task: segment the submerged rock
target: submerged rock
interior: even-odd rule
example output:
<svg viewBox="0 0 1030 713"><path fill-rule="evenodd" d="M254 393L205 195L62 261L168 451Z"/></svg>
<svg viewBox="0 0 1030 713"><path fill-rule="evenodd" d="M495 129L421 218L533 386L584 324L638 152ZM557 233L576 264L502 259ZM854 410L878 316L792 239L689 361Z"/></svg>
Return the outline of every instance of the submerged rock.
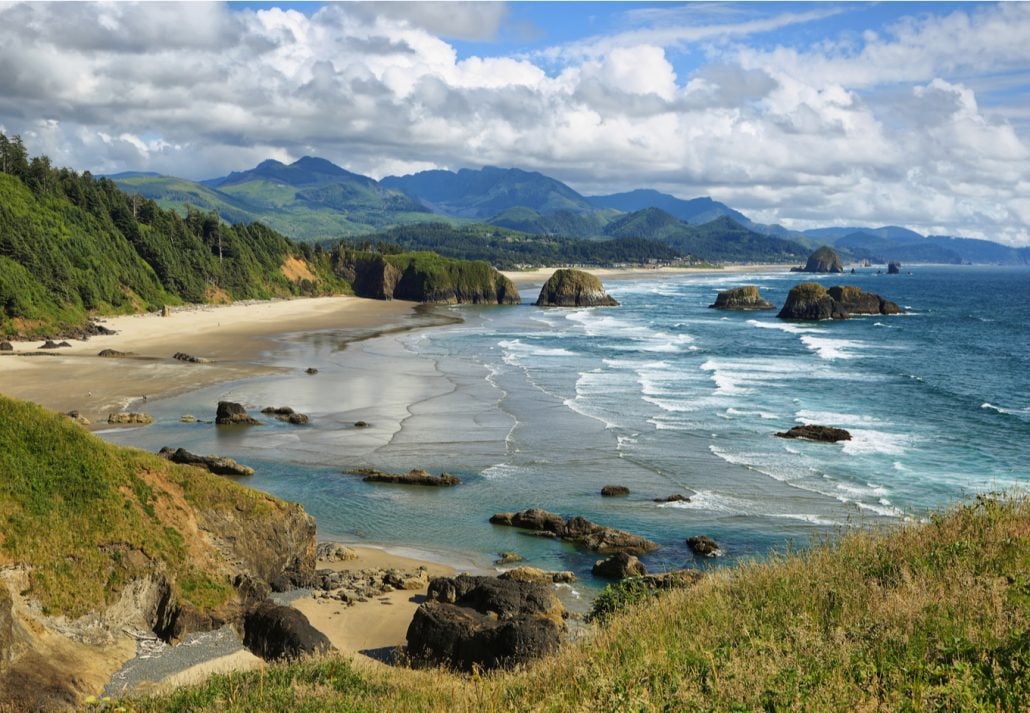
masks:
<svg viewBox="0 0 1030 713"><path fill-rule="evenodd" d="M821 273L843 273L844 269L843 264L838 254L830 247L824 245L816 250L810 255L804 268L792 268L791 271L796 272Z"/></svg>
<svg viewBox="0 0 1030 713"><path fill-rule="evenodd" d="M499 553L499 558L494 561L494 564L499 565L504 565L524 561L524 557L518 553L513 551L508 551L506 552Z"/></svg>
<svg viewBox="0 0 1030 713"><path fill-rule="evenodd" d="M887 315L903 313L897 304L872 293L867 293L854 286L835 286L828 289L815 282L800 283L791 289L782 309L777 316L782 319L808 320L847 319L853 314L882 314Z"/></svg>
<svg viewBox="0 0 1030 713"><path fill-rule="evenodd" d="M687 538L686 544L695 554L708 557L714 557L721 554L721 548L712 538L702 535L700 536L694 536Z"/></svg>
<svg viewBox="0 0 1030 713"><path fill-rule="evenodd" d="M452 486L462 484L460 478L447 473L442 473L438 476L434 476L422 469L414 469L405 474L387 473L373 469L356 469L346 472L350 474L364 476L362 481L371 482L415 485L432 486Z"/></svg>
<svg viewBox="0 0 1030 713"><path fill-rule="evenodd" d="M563 618L566 612L548 584L490 577L474 577L464 574L453 578L436 578L430 584L426 601L417 610L407 632L407 654L414 662L450 666L463 670L509 668L557 651L565 628Z"/></svg>
<svg viewBox="0 0 1030 713"><path fill-rule="evenodd" d="M248 476L254 474L254 469L244 465L240 464L231 458L216 456L203 456L194 454L182 448L163 447L157 454L175 463L200 467L218 475L231 475Z"/></svg>
<svg viewBox="0 0 1030 713"><path fill-rule="evenodd" d="M839 428L816 425L802 425L793 427L787 431L773 434L778 437L792 439L803 439L826 442L836 442L844 440L851 440L851 435L847 430Z"/></svg>
<svg viewBox="0 0 1030 713"><path fill-rule="evenodd" d="M219 401L217 407L215 423L219 425L259 425L261 422L249 416L245 408L238 403L225 401Z"/></svg>
<svg viewBox="0 0 1030 713"><path fill-rule="evenodd" d="M730 310L763 310L774 309L775 305L762 298L758 286L743 286L719 292L715 302L709 306L710 308Z"/></svg>
<svg viewBox="0 0 1030 713"><path fill-rule="evenodd" d="M647 539L627 532L596 524L582 517L567 518L539 509L533 508L517 513L498 513L489 518L492 524L517 527L538 532L544 535L566 540L590 550L602 553L625 552L636 556L658 549L659 545Z"/></svg>
<svg viewBox="0 0 1030 713"><path fill-rule="evenodd" d="M535 304L541 306L585 307L596 306L617 306L620 304L606 293L601 282L596 276L580 270L570 269L558 269L545 283Z"/></svg>
<svg viewBox="0 0 1030 713"><path fill-rule="evenodd" d="M617 553L605 559L596 561L592 568L592 575L605 578L620 580L625 578L642 576L647 573L646 567L637 557L623 553Z"/></svg>
<svg viewBox="0 0 1030 713"><path fill-rule="evenodd" d="M628 487L620 485L607 485L601 488L601 495L604 497L622 497L627 496L631 493Z"/></svg>

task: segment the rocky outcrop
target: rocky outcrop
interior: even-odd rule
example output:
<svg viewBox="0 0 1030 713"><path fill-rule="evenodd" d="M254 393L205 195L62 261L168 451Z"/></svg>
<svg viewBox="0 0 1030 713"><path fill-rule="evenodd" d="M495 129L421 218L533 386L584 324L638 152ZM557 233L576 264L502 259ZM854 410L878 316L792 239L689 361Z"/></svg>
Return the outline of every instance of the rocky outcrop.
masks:
<svg viewBox="0 0 1030 713"><path fill-rule="evenodd" d="M315 375L319 373L319 369L312 367L308 367L310 368L305 369L305 373L309 375Z"/></svg>
<svg viewBox="0 0 1030 713"><path fill-rule="evenodd" d="M801 425L793 427L785 432L778 432L774 434L775 436L789 439L803 439L826 442L836 442L844 440L851 440L851 435L847 430L839 428L816 425Z"/></svg>
<svg viewBox="0 0 1030 713"><path fill-rule="evenodd" d="M606 293L600 280L592 274L577 269L558 269L545 283L535 304L541 306L580 307L603 306L619 306L618 302Z"/></svg>
<svg viewBox="0 0 1030 713"><path fill-rule="evenodd" d="M138 425L147 425L153 423L153 418L148 414L140 412L123 412L121 413L110 413L107 420L108 424L125 425L133 424Z"/></svg>
<svg viewBox="0 0 1030 713"><path fill-rule="evenodd" d="M655 498L653 501L657 503L686 502L690 502L690 498L684 495L680 494L674 494L661 498Z"/></svg>
<svg viewBox="0 0 1030 713"><path fill-rule="evenodd" d="M701 535L687 538L686 543L693 553L701 556L710 557L719 556L722 552L718 544L711 538L707 536Z"/></svg>
<svg viewBox="0 0 1030 713"><path fill-rule="evenodd" d="M631 577L637 577L647 574L646 567L637 557L623 553L617 553L606 559L596 561L592 568L592 574L598 577L619 580Z"/></svg>
<svg viewBox="0 0 1030 713"><path fill-rule="evenodd" d="M520 582L557 583L571 583L576 581L577 577L572 571L551 571L533 567L525 566L510 569L499 574L498 578L502 580L510 580Z"/></svg>
<svg viewBox="0 0 1030 713"><path fill-rule="evenodd" d="M450 666L461 670L509 668L557 651L564 631L564 609L551 588L546 584L464 575L452 578L437 578L430 583L427 600L417 610L407 632L407 654L416 663Z"/></svg>
<svg viewBox="0 0 1030 713"><path fill-rule="evenodd" d="M357 469L345 472L349 474L363 476L363 481L367 482L430 486L453 486L462 483L461 479L448 473L442 473L438 476L434 476L422 469L414 469L405 474L387 473L373 469Z"/></svg>
<svg viewBox="0 0 1030 713"><path fill-rule="evenodd" d="M316 547L315 557L317 561L322 561L335 562L356 560L358 556L354 550L341 544L333 542L320 542Z"/></svg>
<svg viewBox="0 0 1030 713"><path fill-rule="evenodd" d="M13 351L14 348L11 342L7 341L0 341L0 351Z"/></svg>
<svg viewBox="0 0 1030 713"><path fill-rule="evenodd" d="M44 350L48 350L60 348L64 348L71 347L70 343L66 341L59 342L55 342L52 340L47 340L41 345L36 349Z"/></svg>
<svg viewBox="0 0 1030 713"><path fill-rule="evenodd" d="M260 411L264 414L273 416L278 420L297 425L301 425L309 423L310 419L306 414L299 413L290 407L282 406L284 407L266 407Z"/></svg>
<svg viewBox="0 0 1030 713"><path fill-rule="evenodd" d="M210 360L205 358L199 357L181 352L177 352L173 355L173 359L185 362L192 363L205 364L210 363Z"/></svg>
<svg viewBox="0 0 1030 713"><path fill-rule="evenodd" d="M305 615L292 607L278 605L271 602L264 602L247 613L244 619L244 645L254 653L269 661L286 660L293 660L306 656L312 656L327 652L333 648L326 636L312 626Z"/></svg>
<svg viewBox="0 0 1030 713"><path fill-rule="evenodd" d="M791 271L796 272L821 273L843 273L843 264L838 254L830 246L822 246L813 252L809 257L806 264L803 268L792 268Z"/></svg>
<svg viewBox="0 0 1030 713"><path fill-rule="evenodd" d="M901 263L894 261L890 261L889 260L887 274L900 274Z"/></svg>
<svg viewBox="0 0 1030 713"><path fill-rule="evenodd" d="M429 584L428 572L423 566L414 570L376 569L344 570L321 569L316 572L312 587L316 590L315 597L338 601L348 606L361 602L366 602L374 598L393 591L414 591L426 589Z"/></svg>
<svg viewBox="0 0 1030 713"><path fill-rule="evenodd" d="M620 485L607 485L602 487L601 494L604 497L624 497L629 495L630 491L628 487Z"/></svg>
<svg viewBox="0 0 1030 713"><path fill-rule="evenodd" d="M130 353L122 352L117 350L111 349L104 349L97 354L98 357L109 358L114 358L130 356Z"/></svg>
<svg viewBox="0 0 1030 713"><path fill-rule="evenodd" d="M495 565L505 565L524 561L524 557L518 553L513 551L508 551L499 553L499 557L494 562Z"/></svg>
<svg viewBox="0 0 1030 713"><path fill-rule="evenodd" d="M238 463L231 458L216 456L203 456L194 454L182 448L163 447L157 454L175 463L200 467L218 475L225 475L248 476L254 474L254 469Z"/></svg>
<svg viewBox="0 0 1030 713"><path fill-rule="evenodd" d="M249 416L245 408L241 405L237 403L225 401L219 401L217 407L215 423L219 425L259 425L261 422Z"/></svg>
<svg viewBox="0 0 1030 713"><path fill-rule="evenodd" d="M775 305L762 298L758 286L743 286L719 292L715 302L708 307L727 310L740 310L745 311L774 309Z"/></svg>
<svg viewBox="0 0 1030 713"><path fill-rule="evenodd" d="M590 550L604 554L620 552L636 555L641 555L659 548L657 544L645 538L623 531L593 523L582 517L565 518L559 515L534 508L516 513L498 513L489 518L492 524L517 527L535 532L542 535L565 540Z"/></svg>
<svg viewBox="0 0 1030 713"><path fill-rule="evenodd" d="M847 319L853 314L898 314L903 311L897 304L872 293L867 293L854 286L835 286L828 289L817 283L808 282L798 284L790 290L783 307L777 316L782 319L806 320Z"/></svg>

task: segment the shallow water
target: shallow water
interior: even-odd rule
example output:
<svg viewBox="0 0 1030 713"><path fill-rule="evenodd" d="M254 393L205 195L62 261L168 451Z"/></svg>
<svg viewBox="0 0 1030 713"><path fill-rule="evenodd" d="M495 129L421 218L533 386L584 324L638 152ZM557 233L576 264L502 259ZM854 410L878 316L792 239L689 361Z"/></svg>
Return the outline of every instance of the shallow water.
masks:
<svg viewBox="0 0 1030 713"><path fill-rule="evenodd" d="M672 275L611 281L608 288L623 306L615 309L543 309L530 306L440 308L465 319L461 324L396 334L344 345L343 335L332 331L286 336L264 360L291 370L147 403L158 423L147 428L107 432L105 438L154 450L166 445L231 456L258 469L246 484L301 503L318 519L320 536L408 546L489 564L500 550L518 550L535 566L574 569L585 576L597 555L486 523L491 513L535 506L585 517L651 537L663 548L644 559L653 568L718 565L821 537L848 527L912 518L984 490L1026 487L1030 408L1030 268L919 267L901 276L861 274L816 278L825 284L854 284L903 304L909 315L809 324L780 322L773 312L729 313L706 309L719 289L757 283L767 298L780 305L799 275ZM312 416L312 425L299 427L271 421L266 426L230 429L177 422L182 413L211 419L218 399L238 400L252 410L285 404ZM466 483L453 489L371 485L340 471L357 465L400 471L416 467L459 474ZM781 440L771 435L801 422L847 427L854 440L836 445ZM724 544L727 556L716 561L697 561L683 545L687 536L704 533ZM600 498L599 489L609 483L629 486L629 498ZM674 493L691 495L690 503L656 504L651 500Z"/></svg>

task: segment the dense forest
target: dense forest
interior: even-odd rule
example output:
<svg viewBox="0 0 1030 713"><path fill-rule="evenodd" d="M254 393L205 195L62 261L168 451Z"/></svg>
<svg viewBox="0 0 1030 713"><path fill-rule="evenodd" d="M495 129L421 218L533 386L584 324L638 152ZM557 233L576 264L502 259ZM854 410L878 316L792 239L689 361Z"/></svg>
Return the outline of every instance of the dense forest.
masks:
<svg viewBox="0 0 1030 713"><path fill-rule="evenodd" d="M30 336L77 331L89 316L155 310L166 304L256 299L346 291L350 287L332 273L328 253L310 245L299 246L261 224L227 225L214 214L188 209L185 216L160 208L154 201L124 193L108 179L53 166L47 156L30 157L21 139L0 134L0 336Z"/></svg>
<svg viewBox="0 0 1030 713"><path fill-rule="evenodd" d="M642 264L651 261L674 262L688 259L677 250L661 242L632 237L603 240L591 240L543 235L532 235L498 227L480 224L456 227L445 223L432 222L397 227L358 239L352 239L351 244L363 247L374 247L383 253L430 250L444 256L469 260L481 260L489 262L500 269L515 269L528 266L554 266L572 264L607 266L618 264Z"/></svg>

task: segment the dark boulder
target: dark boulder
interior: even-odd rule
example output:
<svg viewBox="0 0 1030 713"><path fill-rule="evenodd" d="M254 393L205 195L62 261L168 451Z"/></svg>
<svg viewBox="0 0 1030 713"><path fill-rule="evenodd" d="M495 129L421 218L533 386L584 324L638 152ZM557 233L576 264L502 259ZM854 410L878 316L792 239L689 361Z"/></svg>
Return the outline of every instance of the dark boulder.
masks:
<svg viewBox="0 0 1030 713"><path fill-rule="evenodd" d="M607 485L601 488L601 495L604 497L622 497L630 495L630 491L628 487L619 485Z"/></svg>
<svg viewBox="0 0 1030 713"><path fill-rule="evenodd" d="M596 561L592 568L592 574L599 577L619 580L631 577L644 576L647 572L646 567L637 557L623 553L617 553L605 559Z"/></svg>
<svg viewBox="0 0 1030 713"><path fill-rule="evenodd" d="M563 539L590 550L604 554L619 552L624 552L638 556L657 549L659 545L645 538L623 531L593 523L582 517L572 517L567 519L559 515L538 509L533 508L517 513L497 513L490 518L491 524L510 526L531 530L543 535Z"/></svg>
<svg viewBox="0 0 1030 713"><path fill-rule="evenodd" d="M0 341L0 351L14 351L14 348L11 342L7 341Z"/></svg>
<svg viewBox="0 0 1030 713"><path fill-rule="evenodd" d="M695 554L708 557L714 557L721 554L721 550L718 544L712 538L702 535L700 536L694 536L687 538L686 544Z"/></svg>
<svg viewBox="0 0 1030 713"><path fill-rule="evenodd" d="M793 427L785 432L778 432L774 435L781 438L796 439L803 439L826 442L836 442L844 440L851 440L851 434L844 429L817 425L802 425Z"/></svg>
<svg viewBox="0 0 1030 713"><path fill-rule="evenodd" d="M246 476L254 474L254 469L237 463L234 459L216 456L202 456L191 453L182 448L174 449L170 447L164 447L157 454L175 463L200 467L219 475L235 475Z"/></svg>
<svg viewBox="0 0 1030 713"><path fill-rule="evenodd" d="M843 264L838 254L830 247L824 245L816 250L810 255L804 268L792 268L792 271L814 273L843 273Z"/></svg>
<svg viewBox="0 0 1030 713"><path fill-rule="evenodd" d="M261 412L267 415L272 415L278 420L297 425L309 423L310 419L307 415L299 413L290 407L284 406L280 407L265 407Z"/></svg>
<svg viewBox="0 0 1030 713"><path fill-rule="evenodd" d="M806 320L847 319L853 314L881 314L888 315L902 313L901 308L897 304L872 293L867 293L854 286L835 286L828 289L817 283L808 282L798 284L790 290L783 307L777 316L782 319Z"/></svg>
<svg viewBox="0 0 1030 713"><path fill-rule="evenodd" d="M552 571L526 566L519 566L503 572L498 575L498 579L522 582L557 583L570 583L575 582L577 578L574 572L566 570L560 571Z"/></svg>
<svg viewBox="0 0 1030 713"><path fill-rule="evenodd" d="M896 261L888 261L888 267L887 274L900 274L900 263Z"/></svg>
<svg viewBox="0 0 1030 713"><path fill-rule="evenodd" d="M879 314L888 315L898 314L903 312L896 303L885 299L876 294L865 292L855 286L833 286L826 291L835 303L835 311L849 315L856 314L875 315Z"/></svg>
<svg viewBox="0 0 1030 713"><path fill-rule="evenodd" d="M241 405L237 403L225 401L219 401L217 407L215 423L219 425L253 425L260 424L260 421L250 417L245 408Z"/></svg>
<svg viewBox="0 0 1030 713"><path fill-rule="evenodd" d="M758 286L743 286L719 292L715 302L709 306L710 308L730 310L763 310L774 309L775 305L762 298Z"/></svg>
<svg viewBox="0 0 1030 713"><path fill-rule="evenodd" d="M210 360L181 352L177 352L173 355L173 359L185 362L192 363L205 364L210 362Z"/></svg>
<svg viewBox="0 0 1030 713"><path fill-rule="evenodd" d="M461 483L460 478L447 473L442 473L438 476L434 476L422 469L414 469L405 474L387 473L373 469L362 469L345 471L350 474L363 476L363 481L368 482L431 486L453 486Z"/></svg>
<svg viewBox="0 0 1030 713"><path fill-rule="evenodd" d="M66 341L59 342L55 342L52 340L46 340L43 344L38 347L38 349L48 349L46 350L68 347L72 346Z"/></svg>
<svg viewBox="0 0 1030 713"><path fill-rule="evenodd" d="M310 367L305 370L305 373L310 375L314 375L319 373L319 369L312 367Z"/></svg>
<svg viewBox="0 0 1030 713"><path fill-rule="evenodd" d="M492 669L518 665L558 650L564 630L564 610L550 586L542 583L463 575L452 578L436 578L430 583L427 600L418 609L407 631L408 655L415 662L448 666L467 671L475 668Z"/></svg>
<svg viewBox="0 0 1030 713"><path fill-rule="evenodd" d="M130 356L130 354L125 352L118 351L113 349L104 349L97 354L98 357L111 358L123 357Z"/></svg>
<svg viewBox="0 0 1030 713"><path fill-rule="evenodd" d="M360 421L357 421L352 425L356 428L366 428L370 425L368 423L362 420L358 420Z"/></svg>
<svg viewBox="0 0 1030 713"><path fill-rule="evenodd" d="M618 306L619 303L606 293L601 282L596 276L580 270L570 269L558 269L545 283L535 304L541 306L581 307L600 306Z"/></svg>
<svg viewBox="0 0 1030 713"><path fill-rule="evenodd" d="M690 502L690 498L684 495L680 494L673 494L662 498L655 498L654 502L660 503L683 502Z"/></svg>
<svg viewBox="0 0 1030 713"><path fill-rule="evenodd" d="M312 626L305 615L294 608L275 604L271 602L264 602L247 613L244 619L244 645L255 654L269 661L298 659L303 656L317 655L332 650L332 646L326 636Z"/></svg>

